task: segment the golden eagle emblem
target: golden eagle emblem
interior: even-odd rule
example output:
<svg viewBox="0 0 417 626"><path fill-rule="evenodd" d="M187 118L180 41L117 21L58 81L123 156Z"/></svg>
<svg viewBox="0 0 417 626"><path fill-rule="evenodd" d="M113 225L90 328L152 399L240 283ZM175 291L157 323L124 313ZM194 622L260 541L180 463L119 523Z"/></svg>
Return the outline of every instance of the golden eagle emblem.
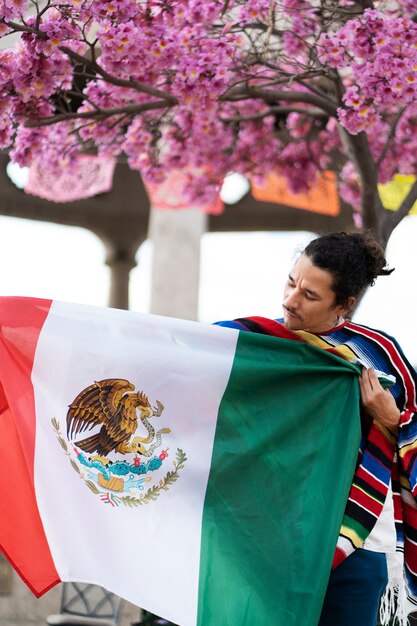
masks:
<svg viewBox="0 0 417 626"><path fill-rule="evenodd" d="M161 446L163 435L171 433L170 428L164 427L156 430L149 420L161 416L164 406L158 399L153 407L144 391L135 391L135 386L126 379L110 378L95 382L80 392L69 406L66 417L67 441L62 434L60 423L54 416L51 421L57 440L69 459L71 466L93 494L99 497L103 503L116 507L120 506L137 507L153 502L174 483L178 480L187 460L186 454L182 448L169 452L169 448L155 450ZM136 435L137 428L146 430L142 436ZM71 440L72 448L68 445Z"/></svg>
<svg viewBox="0 0 417 626"><path fill-rule="evenodd" d="M162 428L156 432L154 427L150 424L149 419L161 416L164 406L158 400L153 408L146 395L140 391L135 391L135 386L126 379L105 379L96 382L80 392L70 406L67 415L67 437L78 447L85 452L106 457L112 450L123 454L134 453L147 457L151 457L155 449L161 445L162 435L170 433L170 428ZM133 436L138 428L138 420L146 427L147 437ZM76 439L83 433L101 425L100 431L84 438ZM144 444L151 444L148 448Z"/></svg>

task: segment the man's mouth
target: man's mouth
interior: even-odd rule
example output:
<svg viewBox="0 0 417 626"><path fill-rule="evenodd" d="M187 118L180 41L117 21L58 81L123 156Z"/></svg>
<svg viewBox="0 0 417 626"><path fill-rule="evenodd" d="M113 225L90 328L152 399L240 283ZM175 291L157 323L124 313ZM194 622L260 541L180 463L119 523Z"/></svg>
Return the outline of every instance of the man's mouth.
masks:
<svg viewBox="0 0 417 626"><path fill-rule="evenodd" d="M299 319L299 317L298 315L294 313L290 310L284 305L283 306L284 312L286 313L291 317Z"/></svg>

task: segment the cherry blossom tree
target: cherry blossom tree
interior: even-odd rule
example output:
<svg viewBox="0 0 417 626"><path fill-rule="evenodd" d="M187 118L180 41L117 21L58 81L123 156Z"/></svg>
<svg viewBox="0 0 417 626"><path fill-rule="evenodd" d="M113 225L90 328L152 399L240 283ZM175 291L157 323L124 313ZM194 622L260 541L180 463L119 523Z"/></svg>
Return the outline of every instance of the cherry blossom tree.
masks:
<svg viewBox="0 0 417 626"><path fill-rule="evenodd" d="M395 213L383 208L377 185L391 180L396 173L417 175L417 0L360 0L3 0L0 4L0 36L6 39L0 58L0 147L10 150L11 159L24 167L40 156L52 171L74 165L80 152L92 152L107 157L123 157L150 182L162 181L172 169L188 172L187 195L194 201L206 202L217 193L224 176L232 170L259 180L272 169L284 175L292 192L306 191L323 169L338 172L340 195L353 206L357 223L374 230L383 244L417 199L417 181ZM17 36L18 43L6 45Z"/></svg>

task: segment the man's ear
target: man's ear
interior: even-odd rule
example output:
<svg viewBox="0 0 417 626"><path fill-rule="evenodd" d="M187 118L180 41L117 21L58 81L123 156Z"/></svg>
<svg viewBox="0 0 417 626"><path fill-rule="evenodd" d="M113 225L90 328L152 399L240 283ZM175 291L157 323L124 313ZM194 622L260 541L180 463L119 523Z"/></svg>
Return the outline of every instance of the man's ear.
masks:
<svg viewBox="0 0 417 626"><path fill-rule="evenodd" d="M352 296L347 299L345 307L344 316L345 316L351 312L354 308L356 304L356 298Z"/></svg>

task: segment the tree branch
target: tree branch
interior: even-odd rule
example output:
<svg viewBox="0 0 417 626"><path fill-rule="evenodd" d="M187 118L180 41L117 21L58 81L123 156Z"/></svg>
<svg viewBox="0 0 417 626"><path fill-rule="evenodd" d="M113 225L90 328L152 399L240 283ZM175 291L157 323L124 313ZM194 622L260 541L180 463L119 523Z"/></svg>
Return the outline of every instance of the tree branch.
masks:
<svg viewBox="0 0 417 626"><path fill-rule="evenodd" d="M416 179L407 195L404 199L399 208L395 211L387 211L391 217L388 221L392 224L392 230L400 223L403 218L407 216L410 211L417 200L417 179Z"/></svg>
<svg viewBox="0 0 417 626"><path fill-rule="evenodd" d="M223 17L228 10L229 8L230 0L225 0L223 7L221 11L221 17Z"/></svg>
<svg viewBox="0 0 417 626"><path fill-rule="evenodd" d="M378 193L377 182L377 171L366 135L363 131L356 135L351 135L339 126L339 131L349 159L353 162L360 178L361 184L361 202L364 227L373 230L382 244L382 238L381 225L379 219L383 211L383 207Z"/></svg>
<svg viewBox="0 0 417 626"><path fill-rule="evenodd" d="M389 134L380 155L376 163L377 170L379 168L387 153L390 146L391 141L395 136L396 129L399 122L401 118L405 111L405 107L399 111L394 120L391 126Z"/></svg>
<svg viewBox="0 0 417 626"><path fill-rule="evenodd" d="M360 4L364 10L367 9L373 9L375 8L373 0L360 0Z"/></svg>
<svg viewBox="0 0 417 626"><path fill-rule="evenodd" d="M251 115L245 116L239 116L232 118L221 118L221 121L225 123L235 123L260 120L271 115L279 114L298 113L316 118L323 117L324 113L321 109L310 109L294 106L280 106L274 107L272 106L266 111Z"/></svg>
<svg viewBox="0 0 417 626"><path fill-rule="evenodd" d="M139 81L120 79L110 74L106 71L97 63L77 53L66 46L59 46L59 49L70 58L84 64L102 77L109 83L118 86L132 88L143 93L166 100L166 103L171 105L178 104L178 99L168 92L154 88Z"/></svg>
<svg viewBox="0 0 417 626"><path fill-rule="evenodd" d="M165 100L159 100L142 104L130 105L108 109L100 109L92 111L65 113L45 118L40 118L24 124L28 128L35 128L49 126L59 122L80 119L105 119L114 116L114 115L135 114L150 110L155 110L168 107L168 106Z"/></svg>
<svg viewBox="0 0 417 626"><path fill-rule="evenodd" d="M261 22L247 22L238 27L238 29L243 31L250 30L259 30L263 32L267 32L270 28L268 25ZM271 32L275 36L280 37L287 31L283 30L279 30L274 27ZM234 32L234 29L231 30Z"/></svg>
<svg viewBox="0 0 417 626"><path fill-rule="evenodd" d="M240 88L230 92L229 95L225 94L221 97L221 100L230 101L237 101L254 98L260 99L267 103L273 104L280 101L289 102L293 102L311 104L322 110L331 116L336 116L337 112L337 107L329 100L312 93L291 91L278 91L246 86L245 88Z"/></svg>
<svg viewBox="0 0 417 626"><path fill-rule="evenodd" d="M21 32L25 32L33 34L37 36L43 40L48 40L48 35L40 31L35 28L27 26L26 24L22 24L13 22L6 22L3 18L2 22L7 26L15 31Z"/></svg>
<svg viewBox="0 0 417 626"><path fill-rule="evenodd" d="M324 92L313 85L307 82L303 79L298 76L294 78L294 82L299 83L299 84L307 89L321 98L325 98L325 96ZM323 75L322 71L321 74L317 73L317 76Z"/></svg>
<svg viewBox="0 0 417 626"><path fill-rule="evenodd" d="M406 197L405 197L398 210L390 210L383 208L380 227L381 237L381 242L385 247L393 231L396 227L408 214L417 200L417 179L416 179Z"/></svg>
<svg viewBox="0 0 417 626"><path fill-rule="evenodd" d="M271 63L264 63L264 66L273 70L274 71L279 72L280 76L279 78L263 83L257 85L257 88L263 88L277 85L290 84L293 82L299 83L320 96L324 93L320 91L316 88L312 87L309 83L303 82L307 79L319 78L325 75L323 69L317 70L308 70L299 74L293 74L283 71L282 68L278 67ZM253 78L257 78L257 76L253 74Z"/></svg>

